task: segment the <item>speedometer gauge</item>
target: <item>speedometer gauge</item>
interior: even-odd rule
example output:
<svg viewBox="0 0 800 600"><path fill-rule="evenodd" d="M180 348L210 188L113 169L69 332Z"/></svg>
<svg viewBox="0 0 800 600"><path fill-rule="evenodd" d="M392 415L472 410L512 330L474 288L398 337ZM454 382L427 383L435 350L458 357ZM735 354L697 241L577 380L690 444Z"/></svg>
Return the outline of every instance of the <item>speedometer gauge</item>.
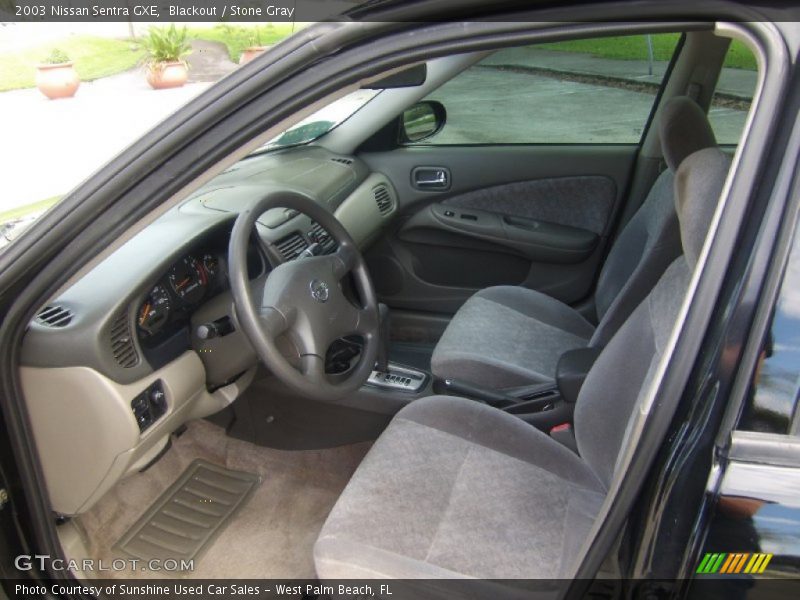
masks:
<svg viewBox="0 0 800 600"><path fill-rule="evenodd" d="M203 266L205 270L210 278L215 278L218 272L219 268L219 258L214 254L208 253L203 256Z"/></svg>
<svg viewBox="0 0 800 600"><path fill-rule="evenodd" d="M170 310L170 297L166 289L160 285L156 285L150 292L138 312L137 317L137 323L141 331L146 335L151 336L159 332L167 321Z"/></svg>
<svg viewBox="0 0 800 600"><path fill-rule="evenodd" d="M206 274L200 263L193 256L187 256L171 268L168 277L170 286L177 297L187 304L193 304L200 301L204 296L206 287L208 282Z"/></svg>

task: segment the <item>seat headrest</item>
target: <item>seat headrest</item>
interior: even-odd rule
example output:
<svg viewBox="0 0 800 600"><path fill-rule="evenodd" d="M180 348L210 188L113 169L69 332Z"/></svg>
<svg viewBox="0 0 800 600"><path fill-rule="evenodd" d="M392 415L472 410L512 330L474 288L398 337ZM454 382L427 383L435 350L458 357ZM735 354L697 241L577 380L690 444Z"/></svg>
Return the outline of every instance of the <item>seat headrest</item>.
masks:
<svg viewBox="0 0 800 600"><path fill-rule="evenodd" d="M700 150L691 154L682 161L675 176L675 203L680 226L681 240L684 256L691 268L695 267L707 235L714 214L725 183L731 162L730 158L717 147Z"/></svg>
<svg viewBox="0 0 800 600"><path fill-rule="evenodd" d="M676 172L685 158L699 150L717 146L716 139L706 115L697 103L685 95L672 98L666 102L662 108L660 118L660 136L662 153L670 170Z"/></svg>

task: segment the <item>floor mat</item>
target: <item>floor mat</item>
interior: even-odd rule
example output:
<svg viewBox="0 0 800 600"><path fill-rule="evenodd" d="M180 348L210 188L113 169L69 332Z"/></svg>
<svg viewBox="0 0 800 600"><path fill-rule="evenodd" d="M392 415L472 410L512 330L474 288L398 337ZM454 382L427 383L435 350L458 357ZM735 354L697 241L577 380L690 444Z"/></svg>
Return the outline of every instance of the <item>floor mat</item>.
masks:
<svg viewBox="0 0 800 600"><path fill-rule="evenodd" d="M260 482L258 475L232 470L199 459L193 461L177 481L169 487L115 545L114 549L141 560L162 559L195 559L224 527L235 513L246 501Z"/></svg>
<svg viewBox="0 0 800 600"><path fill-rule="evenodd" d="M170 574L158 571L108 571L107 576L115 578L157 578L176 576L200 579L227 578L258 578L303 579L314 578L313 545L328 514L370 446L369 442L322 450L290 451L266 448L228 437L223 429L205 420L189 422L187 432L173 440L172 448L151 468L123 479L86 513L73 520L84 532L89 556L109 563L122 554L112 549L142 516L183 474L192 462L199 459L234 470L258 474L264 483L257 486L248 500L194 562L194 571ZM69 557L79 559L87 557L82 555Z"/></svg>

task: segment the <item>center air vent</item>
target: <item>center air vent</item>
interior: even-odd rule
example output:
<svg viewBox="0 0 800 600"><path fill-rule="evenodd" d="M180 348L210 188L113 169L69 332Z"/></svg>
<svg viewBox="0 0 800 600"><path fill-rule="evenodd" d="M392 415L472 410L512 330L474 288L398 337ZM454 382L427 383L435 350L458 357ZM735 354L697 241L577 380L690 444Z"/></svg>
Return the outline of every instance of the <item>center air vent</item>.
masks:
<svg viewBox="0 0 800 600"><path fill-rule="evenodd" d="M322 254L330 254L336 250L338 246L336 242L333 238L322 226L315 222L312 222L312 226L308 233L308 237L314 242L319 244L322 249Z"/></svg>
<svg viewBox="0 0 800 600"><path fill-rule="evenodd" d="M286 262L292 260L295 258L308 247L308 243L305 240L299 233L295 232L277 242L276 247Z"/></svg>
<svg viewBox="0 0 800 600"><path fill-rule="evenodd" d="M378 184L373 190L373 194L379 210L382 215L385 216L391 213L395 206L394 201L388 187L384 184Z"/></svg>
<svg viewBox="0 0 800 600"><path fill-rule="evenodd" d="M40 311L36 317L36 322L47 327L64 327L70 323L73 317L72 311L62 306L53 305L51 306L47 306Z"/></svg>
<svg viewBox="0 0 800 600"><path fill-rule="evenodd" d="M127 313L123 312L116 318L112 324L110 337L112 353L116 362L124 368L131 368L135 366L139 363L139 359L132 335L129 319Z"/></svg>

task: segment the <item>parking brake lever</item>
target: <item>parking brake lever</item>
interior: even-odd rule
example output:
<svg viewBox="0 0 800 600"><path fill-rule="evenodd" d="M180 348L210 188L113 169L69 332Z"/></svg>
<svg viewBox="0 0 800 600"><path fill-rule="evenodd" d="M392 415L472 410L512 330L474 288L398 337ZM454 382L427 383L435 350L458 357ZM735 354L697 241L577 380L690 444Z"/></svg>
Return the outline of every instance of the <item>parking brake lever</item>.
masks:
<svg viewBox="0 0 800 600"><path fill-rule="evenodd" d="M441 382L443 388L443 392L448 395L461 396L482 402L498 408L504 408L521 403L521 399L504 393L479 387L465 382L451 379L446 379Z"/></svg>

